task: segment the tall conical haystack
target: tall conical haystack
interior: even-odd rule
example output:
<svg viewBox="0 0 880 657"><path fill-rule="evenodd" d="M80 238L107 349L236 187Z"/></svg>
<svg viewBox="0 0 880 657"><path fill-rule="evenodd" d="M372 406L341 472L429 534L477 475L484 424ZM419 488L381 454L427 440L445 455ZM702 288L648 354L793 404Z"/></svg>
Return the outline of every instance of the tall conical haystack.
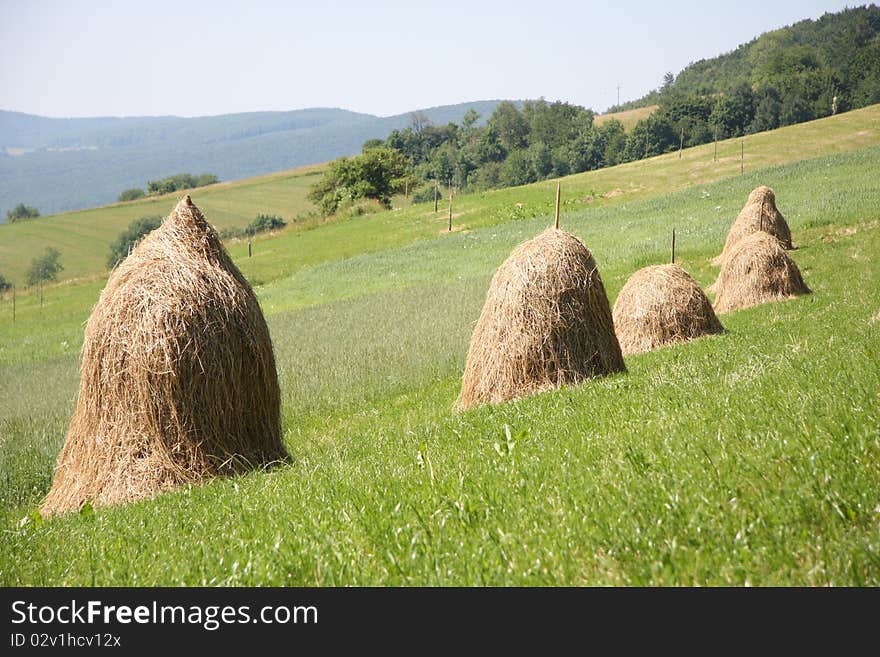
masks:
<svg viewBox="0 0 880 657"><path fill-rule="evenodd" d="M721 254L713 260L713 264L720 265L729 250L744 237L755 232L763 231L777 238L785 249L789 250L793 249L791 233L788 224L776 206L775 194L771 188L764 186L759 186L751 192L745 205L735 220L727 236L724 248Z"/></svg>
<svg viewBox="0 0 880 657"><path fill-rule="evenodd" d="M714 309L719 314L768 302L790 298L810 292L803 279L797 266L777 238L759 231L744 238L734 245L725 258L715 285L717 293Z"/></svg>
<svg viewBox="0 0 880 657"><path fill-rule="evenodd" d="M518 246L493 277L482 312L471 338L458 406L465 409L481 404L503 402L543 390L583 382L586 378L626 370L614 329L608 299L594 259L585 245L574 236L562 230L550 228L535 238Z"/></svg>
<svg viewBox="0 0 880 657"><path fill-rule="evenodd" d="M118 504L149 497L176 486L215 475L232 474L287 458L280 437L280 394L269 332L255 295L222 246L216 233L187 195L158 229L149 234L111 275L86 327L82 356L82 379L75 413L59 458L53 484L40 510L47 515L75 510L88 500L97 505Z"/></svg>
<svg viewBox="0 0 880 657"><path fill-rule="evenodd" d="M613 309L614 327L624 355L635 354L653 350L670 344L691 340L705 335L720 333L724 330L705 294L693 278L677 264L647 266L632 275L619 293Z"/></svg>

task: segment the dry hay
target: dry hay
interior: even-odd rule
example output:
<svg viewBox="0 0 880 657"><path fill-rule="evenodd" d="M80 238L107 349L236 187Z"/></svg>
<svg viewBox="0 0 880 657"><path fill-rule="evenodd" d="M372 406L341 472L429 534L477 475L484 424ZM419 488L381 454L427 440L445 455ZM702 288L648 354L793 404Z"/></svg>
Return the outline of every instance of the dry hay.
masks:
<svg viewBox="0 0 880 657"><path fill-rule="evenodd" d="M697 338L709 334L723 333L723 328L705 294L693 278L677 264L647 266L634 273L626 283L618 296L613 309L613 322L624 356L653 350L660 347Z"/></svg>
<svg viewBox="0 0 880 657"><path fill-rule="evenodd" d="M518 246L493 277L482 312L472 335L457 408L466 409L483 403L498 403L548 389L579 383L588 378L626 370L614 330L608 299L594 259L585 245L573 235L551 227L535 238Z"/></svg>
<svg viewBox="0 0 880 657"><path fill-rule="evenodd" d="M713 264L719 265L732 247L744 237L755 232L763 231L777 238L785 249L793 249L791 234L788 224L776 206L775 195L771 188L764 186L759 186L751 192L745 205L735 220L728 233L722 253L713 260Z"/></svg>
<svg viewBox="0 0 880 657"><path fill-rule="evenodd" d="M280 398L270 334L253 291L229 257L214 230L187 195L158 229L149 234L112 273L86 326L82 357L82 376L77 405L57 466L53 484L40 509L45 515L78 510L87 501L97 505L119 504L149 497L168 489L215 475L233 474L287 458L280 437Z"/></svg>
<svg viewBox="0 0 880 657"><path fill-rule="evenodd" d="M724 260L715 287L717 294L714 308L717 313L723 313L768 302L790 298L810 292L803 279L797 266L776 238L766 233L758 232L744 238L734 246Z"/></svg>

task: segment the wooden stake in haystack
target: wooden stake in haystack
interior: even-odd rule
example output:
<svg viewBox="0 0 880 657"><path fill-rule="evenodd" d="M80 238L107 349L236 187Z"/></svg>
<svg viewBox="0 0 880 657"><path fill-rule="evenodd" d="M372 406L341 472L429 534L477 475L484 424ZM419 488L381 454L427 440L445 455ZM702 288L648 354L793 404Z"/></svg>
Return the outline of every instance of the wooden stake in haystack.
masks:
<svg viewBox="0 0 880 657"><path fill-rule="evenodd" d="M503 402L547 389L578 384L592 377L626 370L613 327L609 303L595 260L589 250L579 239L563 230L549 228L535 238L519 245L497 271L492 280L483 309L472 336L466 362L458 408L465 409L482 404Z"/></svg>
<svg viewBox="0 0 880 657"><path fill-rule="evenodd" d="M82 354L82 377L76 409L58 461L53 484L40 510L45 515L73 511L89 500L96 505L117 504L150 497L169 489L216 475L233 474L281 460L287 456L280 437L280 396L270 335L254 293L221 244L216 232L187 195L158 229L149 234L113 272L87 324Z"/></svg>
<svg viewBox="0 0 880 657"><path fill-rule="evenodd" d="M554 228L558 230L560 221L560 212L561 190L561 183L558 181L557 186L555 204Z"/></svg>

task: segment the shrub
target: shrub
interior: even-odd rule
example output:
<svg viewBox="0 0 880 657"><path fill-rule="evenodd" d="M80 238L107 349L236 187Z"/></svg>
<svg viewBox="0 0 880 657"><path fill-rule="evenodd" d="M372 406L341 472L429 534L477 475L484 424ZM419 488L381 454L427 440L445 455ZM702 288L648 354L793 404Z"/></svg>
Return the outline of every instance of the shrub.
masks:
<svg viewBox="0 0 880 657"><path fill-rule="evenodd" d="M152 196L175 192L176 191L209 185L217 183L219 180L215 174L202 174L197 176L187 173L179 173L163 179L147 181L147 193Z"/></svg>
<svg viewBox="0 0 880 657"><path fill-rule="evenodd" d="M259 214L255 219L246 226L242 228L228 228L218 231L221 239L229 239L255 235L255 234L271 230L276 230L284 227L288 224L281 218L277 216Z"/></svg>
<svg viewBox="0 0 880 657"><path fill-rule="evenodd" d="M13 223L18 220L36 218L40 216L39 212L35 207L28 206L23 203L19 203L16 207L6 213L7 223Z"/></svg>
<svg viewBox="0 0 880 657"><path fill-rule="evenodd" d="M35 285L45 281L56 280L59 272L63 270L63 266L59 263L60 252L52 247L47 247L44 254L33 259L27 277L27 281L29 285Z"/></svg>
<svg viewBox="0 0 880 657"><path fill-rule="evenodd" d="M132 189L127 189L120 193L118 200L120 202L124 202L136 200L145 196L145 192L139 188L130 188Z"/></svg>
<svg viewBox="0 0 880 657"><path fill-rule="evenodd" d="M435 188L433 184L427 186L421 187L411 194L412 202L414 203L433 202L435 197ZM443 195L442 190L439 195L442 200Z"/></svg>
<svg viewBox="0 0 880 657"><path fill-rule="evenodd" d="M259 214L248 226L246 230L249 234L253 234L266 231L279 229L284 227L286 223L282 218L272 215L267 215Z"/></svg>
<svg viewBox="0 0 880 657"><path fill-rule="evenodd" d="M162 217L156 216L142 217L130 223L126 230L122 232L112 244L109 257L107 262L108 268L112 268L127 257L131 249L147 234L158 227L162 221Z"/></svg>

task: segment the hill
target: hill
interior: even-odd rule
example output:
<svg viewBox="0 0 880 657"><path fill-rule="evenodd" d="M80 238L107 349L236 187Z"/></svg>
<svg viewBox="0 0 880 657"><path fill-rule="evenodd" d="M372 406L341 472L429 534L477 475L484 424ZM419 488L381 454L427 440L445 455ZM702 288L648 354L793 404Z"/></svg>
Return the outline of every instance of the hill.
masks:
<svg viewBox="0 0 880 657"><path fill-rule="evenodd" d="M810 118L817 118L831 113L832 99L837 95L839 111L880 102L880 8L873 4L827 14L815 20L807 19L785 27L765 33L725 54L691 63L667 84L639 99L610 108L609 112L631 109L657 104L664 96L687 95L708 95L729 92L743 83L756 90L773 88L780 103L788 102L790 112Z"/></svg>
<svg viewBox="0 0 880 657"><path fill-rule="evenodd" d="M20 286L31 259L49 245L62 252L63 278L103 276L110 244L131 220L142 216L166 214L182 193L69 213L0 226L0 273ZM565 179L565 203L567 207L598 206L620 197L630 199L712 181L739 172L740 140L719 141L718 161L713 161L714 153L712 144L685 150L680 161L675 153L572 176ZM838 116L747 137L743 144L746 170L880 143L880 104ZM304 197L320 168L310 167L193 190L193 196L218 228L243 227L259 213L272 213L291 220L309 206ZM455 199L456 222L475 227L516 217L527 218L550 210L552 180L542 184L461 195ZM358 239L367 245L387 244L432 235L442 228L444 218L434 216L426 203L400 208L403 199L399 199L396 211L374 215L356 223ZM242 265L246 273L263 281L289 273L294 265L288 250L311 244L309 257L326 252L324 246L311 241L334 230L302 232L314 224L308 222L285 229L276 239L266 240L268 249L258 245L256 257Z"/></svg>
<svg viewBox="0 0 880 657"><path fill-rule="evenodd" d="M877 331L880 311L880 272L873 257L880 247L880 106L747 137L745 171L740 175L739 140L721 142L716 162L711 144L563 179L563 227L582 238L594 254L611 301L635 269L668 259L670 232L677 229L677 260L705 288L718 272L709 264L752 187L771 185L799 248L792 253L814 294L722 316L727 333L626 359L629 372L467 413L453 413L468 341L493 272L516 245L551 223L555 181L456 198L453 234L429 204L342 219L305 230L289 229L257 241L252 259L242 243L230 243L232 257L256 288L273 340L282 391L283 437L293 459L279 468L187 488L123 508L102 509L44 522L31 514L49 484L76 398L84 323L106 280L70 281L49 287L43 307L34 293L20 296L16 323L7 297L0 308L0 585L809 585L879 585L876 500L880 499ZM91 239L68 214L70 248L79 249ZM242 206L254 188L241 184Z"/></svg>
<svg viewBox="0 0 880 657"><path fill-rule="evenodd" d="M411 112L384 118L340 109L319 109L279 112L259 112L194 118L162 117L54 119L0 110L0 221L5 221L5 212L21 201L38 208L43 215L113 202L124 189L145 186L147 180L161 178L178 172L213 173L228 181L324 161L359 152L365 140L386 137L392 130L406 127L410 122ZM459 120L472 108L486 118L498 101L481 101L418 110L436 125Z"/></svg>

